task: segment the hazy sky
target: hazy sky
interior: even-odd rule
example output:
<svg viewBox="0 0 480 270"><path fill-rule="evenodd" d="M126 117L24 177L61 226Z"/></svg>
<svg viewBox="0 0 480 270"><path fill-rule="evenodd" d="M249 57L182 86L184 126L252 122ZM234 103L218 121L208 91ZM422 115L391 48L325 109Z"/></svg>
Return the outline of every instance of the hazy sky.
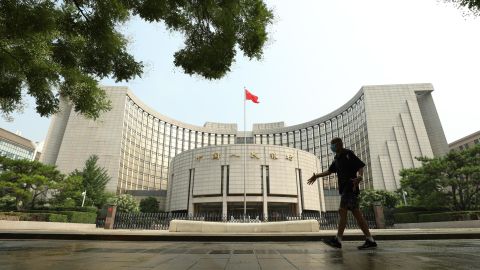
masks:
<svg viewBox="0 0 480 270"><path fill-rule="evenodd" d="M247 130L251 130L251 124L282 121L287 125L299 124L323 116L344 104L364 85L420 83L432 83L435 89L433 96L448 142L480 130L479 96L480 82L479 78L480 18L464 17L461 12L452 6L436 0L391 0L302 1L271 0L266 3L273 9L276 17L275 22L270 29L271 39L265 48L263 61L249 61L240 53L227 76L221 80L211 81L186 75L173 65L173 53L184 46L181 34L167 32L162 24L147 24L135 19L122 28L132 41L130 48L133 54L147 65L143 77L127 83L117 84L129 86L138 97L151 107L163 114L190 124L203 125L205 121L235 123L243 130L243 85L258 96L261 103L257 105L250 103L247 108ZM23 136L38 141L45 139L50 120L35 115L32 102L22 115L15 114L15 120L9 124L0 119L0 126L12 131L20 130ZM112 80L103 80L103 85L115 85Z"/></svg>

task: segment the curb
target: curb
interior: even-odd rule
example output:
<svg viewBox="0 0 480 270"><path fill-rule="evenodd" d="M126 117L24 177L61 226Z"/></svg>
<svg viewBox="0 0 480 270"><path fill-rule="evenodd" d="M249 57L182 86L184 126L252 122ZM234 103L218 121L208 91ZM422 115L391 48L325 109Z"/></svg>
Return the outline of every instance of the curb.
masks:
<svg viewBox="0 0 480 270"><path fill-rule="evenodd" d="M0 239L5 240L89 240L112 241L161 241L200 242L289 242L312 241L319 241L333 236L330 234L300 235L285 234L265 235L246 234L236 235L207 234L209 235L194 234L170 235L153 235L131 234L100 234L78 233L0 233ZM382 234L374 235L376 240L437 240L460 239L480 239L480 233L454 233L450 234L438 233L418 233L416 234ZM343 238L344 241L361 241L365 239L363 235L345 235Z"/></svg>

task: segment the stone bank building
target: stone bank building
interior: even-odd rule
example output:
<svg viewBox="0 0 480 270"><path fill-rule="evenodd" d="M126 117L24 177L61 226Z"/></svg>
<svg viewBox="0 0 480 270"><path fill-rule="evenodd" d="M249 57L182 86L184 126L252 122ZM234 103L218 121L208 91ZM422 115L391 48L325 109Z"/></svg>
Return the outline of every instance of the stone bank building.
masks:
<svg viewBox="0 0 480 270"><path fill-rule="evenodd" d="M204 126L196 126L173 119L150 108L125 87L104 87L112 102L112 110L103 114L97 121L89 120L75 113L68 101L61 101L61 110L52 120L42 156L42 162L56 165L61 171L66 173L82 168L86 159L93 154L99 155L99 165L107 169L112 180L106 185L109 191L144 196L151 194L159 198L164 211L177 211L193 213L207 212L226 213L242 208L245 191L248 211L262 212L266 214L281 211L297 214L314 211L332 211L338 208L339 200L336 176L332 175L316 182L312 187L305 184L311 174L327 170L334 157L329 148L329 141L336 136L342 138L346 147L354 151L366 164L361 189L397 190L400 186L399 170L422 165L414 158L421 156L433 157L445 154L449 148L432 98L433 86L428 84L408 84L363 86L351 99L334 111L304 123L288 126L282 122L253 124L251 131L238 131L237 124L206 122ZM243 167L246 159L246 176L243 180Z"/></svg>

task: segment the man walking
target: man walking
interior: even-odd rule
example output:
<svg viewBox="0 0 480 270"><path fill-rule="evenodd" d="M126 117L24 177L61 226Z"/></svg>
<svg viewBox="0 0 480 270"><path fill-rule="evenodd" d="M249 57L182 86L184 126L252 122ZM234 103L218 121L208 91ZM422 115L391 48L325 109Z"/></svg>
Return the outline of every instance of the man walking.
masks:
<svg viewBox="0 0 480 270"><path fill-rule="evenodd" d="M359 193L359 182L363 180L363 168L365 165L352 151L343 147L343 141L339 138L335 138L331 140L330 150L335 153L335 157L328 170L318 174L314 174L306 183L310 185L314 183L318 178L327 176L333 173L337 173L339 191L341 198L339 213L340 218L338 228L337 236L331 239L323 241L328 245L337 248L341 248L342 246L341 242L347 221L347 214L349 209L352 213L356 220L358 225L366 237L366 240L364 244L358 247L358 249L372 249L377 247L377 244L371 235L367 224L359 208L359 203L358 199Z"/></svg>

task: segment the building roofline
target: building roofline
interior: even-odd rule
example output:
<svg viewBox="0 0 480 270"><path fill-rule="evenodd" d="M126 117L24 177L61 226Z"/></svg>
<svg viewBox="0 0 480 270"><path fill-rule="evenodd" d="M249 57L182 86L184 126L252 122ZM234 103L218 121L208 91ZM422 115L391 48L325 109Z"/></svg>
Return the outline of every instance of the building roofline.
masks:
<svg viewBox="0 0 480 270"><path fill-rule="evenodd" d="M0 128L0 133L1 137L15 144L19 145L23 147L31 147L34 151L36 147L35 143L30 140L26 138L16 134L12 132L2 128Z"/></svg>
<svg viewBox="0 0 480 270"><path fill-rule="evenodd" d="M187 128L195 131L199 131L209 133L233 134L237 134L237 124L231 123L218 123L206 122L204 126L198 126L186 123L172 118L162 114L152 108L139 99L131 90L126 87L126 92L130 99L131 99L145 111L157 118L168 123L173 124L179 126L183 128ZM224 126L226 128L214 128L214 126L220 127Z"/></svg>
<svg viewBox="0 0 480 270"><path fill-rule="evenodd" d="M284 126L284 122L264 123L255 123L252 125L253 129L252 131L246 131L256 135L278 133L284 133L307 128L332 119L341 114L345 111L361 98L365 91L379 89L392 89L405 88L414 90L417 94L424 93L429 93L433 91L433 85L430 83L417 83L413 84L401 84L379 85L366 85L361 87L356 94L340 107L329 113L318 118L302 123L289 126ZM218 123L206 122L204 126L199 126L186 123L167 116L160 113L143 102L127 87L123 86L106 86L102 88L121 89L125 91L129 98L135 102L138 106L151 115L166 122L180 127L207 133L238 135L244 131L239 131L236 123ZM270 124L273 128L267 128Z"/></svg>
<svg viewBox="0 0 480 270"><path fill-rule="evenodd" d="M464 141L470 138L477 137L475 136L480 136L480 130L478 131L461 138L454 141L448 144L450 148L451 147L454 145Z"/></svg>

